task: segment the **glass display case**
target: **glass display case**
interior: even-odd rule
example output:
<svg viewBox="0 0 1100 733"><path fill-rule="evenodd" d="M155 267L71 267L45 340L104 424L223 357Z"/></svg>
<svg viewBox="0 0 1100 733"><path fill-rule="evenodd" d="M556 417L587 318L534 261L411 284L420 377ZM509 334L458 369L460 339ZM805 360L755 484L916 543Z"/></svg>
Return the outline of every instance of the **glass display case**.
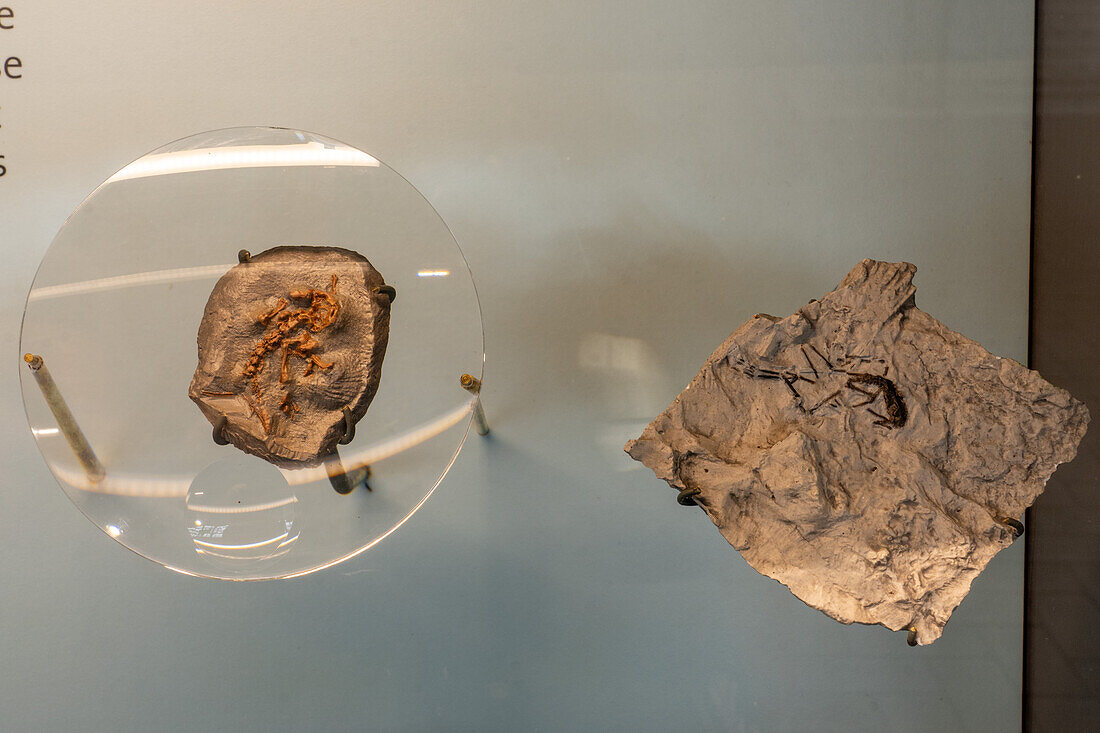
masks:
<svg viewBox="0 0 1100 733"><path fill-rule="evenodd" d="M975 507L952 496L960 481L983 482L1002 499L1015 490L980 453L925 482L939 463L895 460L898 433L941 441L918 386L934 373L951 408L969 413L975 383L1018 384L1023 364L1100 415L1096 380L1097 126L1094 100L1100 9L1078 0L657 3L193 3L184 10L58 0L0 6L0 219L5 255L0 303L10 348L0 398L7 412L1 619L7 672L0 687L3 730L209 730L902 732L1092 730L1097 719L1096 482L1100 433L1095 424L1031 506ZM373 304L388 299L387 347L375 394L362 414L325 413L323 455L289 467L244 451L230 438L251 413L242 395L248 359L233 358L241 384L197 386L227 403L208 413L193 399L205 318L253 319L246 358L290 311L307 310L350 283L296 275L238 310L214 290L281 247L340 248L362 255L383 279L363 289ZM849 597L817 592L839 570L860 587L863 569L913 545L920 518L931 555L957 536L955 607L922 634L890 593ZM785 330L796 312L816 319L848 272L863 261L912 264L912 287L876 312L904 342L888 348L827 317L811 348ZM820 442L793 443L735 474L726 437L701 407L749 401L762 441L821 416ZM855 517L872 502L880 512L855 544L821 551L799 534L842 529L845 495ZM330 380L326 325L286 356L294 379ZM753 523L766 501L736 508L729 485L765 472L787 514ZM1026 414L1035 401L981 400L981 419L957 421L952 446L1002 429L1005 404ZM701 400L680 399L725 342L745 349ZM814 455L844 468L822 483L799 460L849 430L868 442ZM652 470L622 451L651 430L681 430L670 453L651 435ZM952 349L894 357L930 329L930 317ZM918 547L895 574L937 583ZM1030 469L1037 439L991 454ZM263 403L267 417L306 416L305 403ZM279 382L286 341L264 359L264 378ZM480 396L482 378L493 434L478 440ZM996 544L979 573L967 545ZM964 334L1002 362L955 349ZM761 531L783 522L788 552ZM925 601L924 584L913 582L902 601ZM730 335L752 321L756 341Z"/></svg>

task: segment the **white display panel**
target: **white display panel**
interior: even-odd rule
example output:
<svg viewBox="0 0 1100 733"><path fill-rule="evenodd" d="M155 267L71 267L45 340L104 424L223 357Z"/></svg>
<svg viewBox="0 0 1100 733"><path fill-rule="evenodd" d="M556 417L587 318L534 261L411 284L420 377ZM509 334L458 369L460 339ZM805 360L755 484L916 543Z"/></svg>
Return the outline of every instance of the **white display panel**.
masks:
<svg viewBox="0 0 1100 733"><path fill-rule="evenodd" d="M6 725L18 730L334 729L437 730L1010 730L1019 724L1023 543L998 555L933 646L910 650L902 634L836 624L750 569L700 512L675 505L674 492L620 450L688 382L714 346L754 312L788 313L830 289L862 257L915 262L920 307L1000 355L1026 357L1033 5L990 2L557 4L315 3L274 7L236 1L207 6L13 2L14 29L0 31L0 57L19 56L22 79L0 78L0 215L5 259L0 325L10 364L0 388L6 473L0 511L9 521L2 569L6 672L0 694ZM64 219L105 176L162 142L209 129L262 123L314 130L374 153L412 181L450 225L477 276L488 338L484 397L494 438L469 442L442 487L403 530L341 567L299 580L244 585L182 578L125 551L93 529L58 490L24 425L17 376L19 318L35 269Z"/></svg>

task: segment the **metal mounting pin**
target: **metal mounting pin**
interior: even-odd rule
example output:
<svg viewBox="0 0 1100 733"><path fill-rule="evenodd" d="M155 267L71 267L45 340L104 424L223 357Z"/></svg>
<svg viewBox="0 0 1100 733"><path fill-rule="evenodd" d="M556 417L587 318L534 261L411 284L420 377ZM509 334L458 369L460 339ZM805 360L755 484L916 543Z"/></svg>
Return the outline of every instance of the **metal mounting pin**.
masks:
<svg viewBox="0 0 1100 733"><path fill-rule="evenodd" d="M469 374L463 374L460 379L460 386L478 397L473 410L476 429L479 435L485 436L489 434L490 428L488 423L481 403L480 392L482 384L481 381Z"/></svg>
<svg viewBox="0 0 1100 733"><path fill-rule="evenodd" d="M32 373L55 420L59 431L66 439L91 482L98 483L104 478L106 471L94 452L55 383L41 356L28 353L23 358Z"/></svg>

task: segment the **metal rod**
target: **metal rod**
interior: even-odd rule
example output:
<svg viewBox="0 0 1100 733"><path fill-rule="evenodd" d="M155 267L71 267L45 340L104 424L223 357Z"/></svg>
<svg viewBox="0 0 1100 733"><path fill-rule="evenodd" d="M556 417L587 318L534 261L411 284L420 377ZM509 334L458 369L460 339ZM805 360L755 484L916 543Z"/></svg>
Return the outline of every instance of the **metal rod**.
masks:
<svg viewBox="0 0 1100 733"><path fill-rule="evenodd" d="M106 473L104 467L95 454L58 389L41 356L28 353L24 358L38 385L57 423L60 432L65 437L88 477L93 483L97 483L103 479Z"/></svg>
<svg viewBox="0 0 1100 733"><path fill-rule="evenodd" d="M1009 527L1013 534L1014 535L1013 540L1017 539L1024 534L1025 528L1021 522L1013 518L1007 517L1000 517L997 521Z"/></svg>
<svg viewBox="0 0 1100 733"><path fill-rule="evenodd" d="M490 428L486 418L484 410L481 403L480 392L482 384L481 381L469 374L463 374L460 379L460 385L468 391L478 396L473 411L475 423L475 427L479 435L484 436L489 434Z"/></svg>

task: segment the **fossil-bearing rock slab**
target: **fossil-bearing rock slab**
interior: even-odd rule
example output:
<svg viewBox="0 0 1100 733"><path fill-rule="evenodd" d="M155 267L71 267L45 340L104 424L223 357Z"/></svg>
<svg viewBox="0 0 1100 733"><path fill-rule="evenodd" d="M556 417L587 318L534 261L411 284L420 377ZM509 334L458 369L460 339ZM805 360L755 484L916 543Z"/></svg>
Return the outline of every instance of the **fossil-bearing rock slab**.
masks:
<svg viewBox="0 0 1100 733"><path fill-rule="evenodd" d="M754 569L785 584L800 599L837 620L915 629L917 644L933 642L988 561L1015 539L1015 522L1041 492L1056 466L1073 458L1090 420L1086 406L1014 360L997 357L915 307L912 264L864 260L829 294L782 320L760 314L739 327L711 356L686 389L625 450L678 490L682 501L695 500Z"/></svg>
<svg viewBox="0 0 1100 733"><path fill-rule="evenodd" d="M198 363L188 394L214 426L226 419L220 434L239 449L290 469L316 464L335 450L337 442L346 435L345 408L353 426L364 416L377 390L388 339L390 305L393 291L386 287L382 275L360 254L343 248L311 246L279 246L251 257L230 269L215 285L208 300L198 332Z"/></svg>

